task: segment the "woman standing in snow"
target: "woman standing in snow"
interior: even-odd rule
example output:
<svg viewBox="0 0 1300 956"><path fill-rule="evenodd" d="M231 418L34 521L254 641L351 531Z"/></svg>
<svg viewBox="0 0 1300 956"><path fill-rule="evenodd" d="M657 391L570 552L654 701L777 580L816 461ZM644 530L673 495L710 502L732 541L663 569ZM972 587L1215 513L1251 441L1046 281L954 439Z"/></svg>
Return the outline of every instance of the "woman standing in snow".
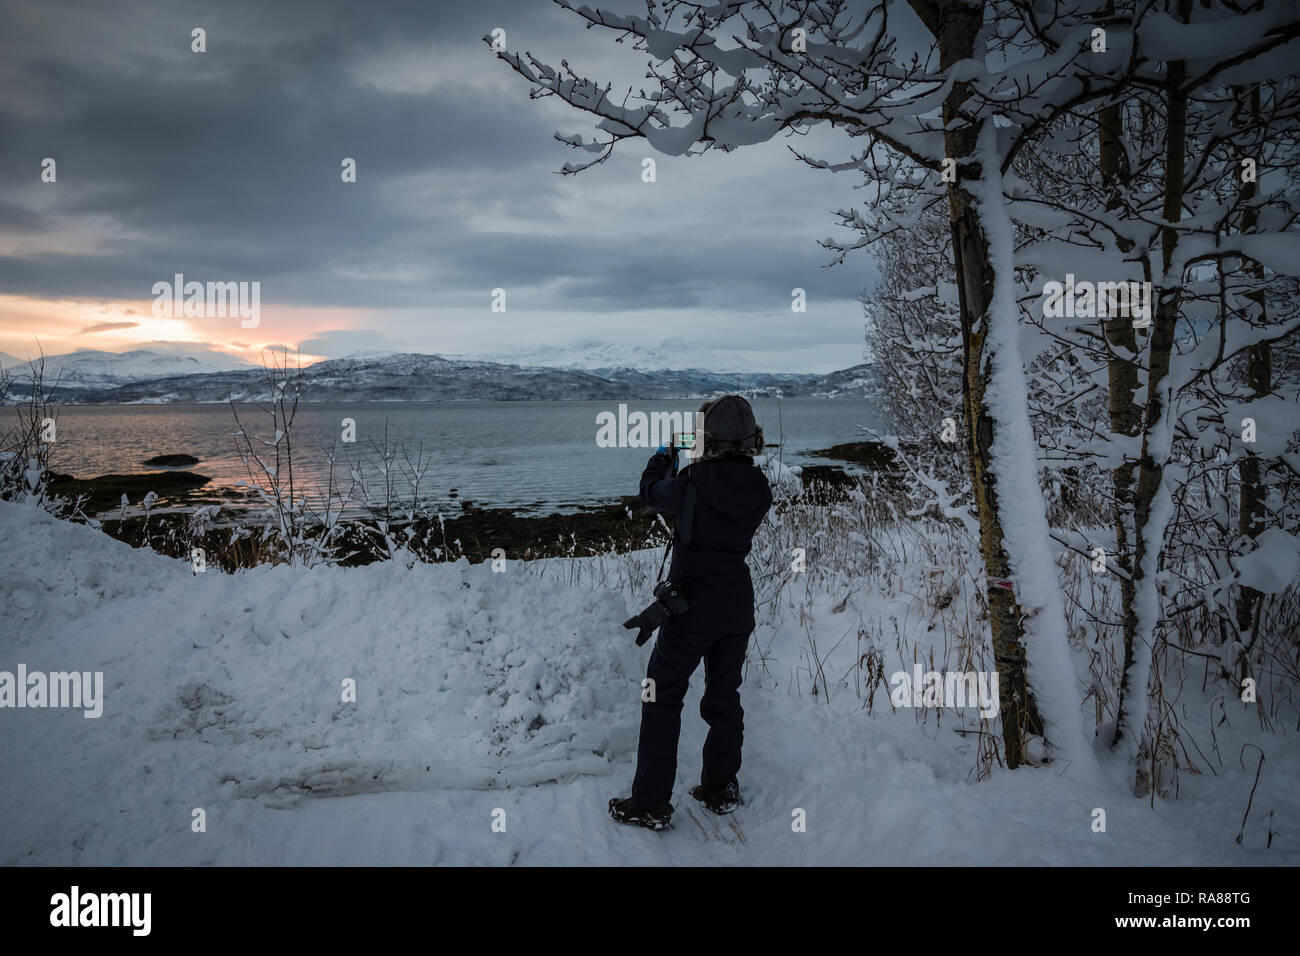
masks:
<svg viewBox="0 0 1300 956"><path fill-rule="evenodd" d="M752 459L763 447L762 433L747 400L734 394L703 404L702 455L674 476L676 448L660 447L644 469L639 494L646 507L677 516L669 578L689 606L687 611L670 618L661 628L647 668L652 698L643 702L636 772L630 797L611 799L608 810L617 821L661 830L670 823L682 707L689 680L702 659L705 665L705 689L699 712L709 726L700 784L690 794L714 814L731 813L741 802L737 776L741 763L743 720L739 691L748 639L755 626L753 585L746 562L754 534L773 501L767 479Z"/></svg>

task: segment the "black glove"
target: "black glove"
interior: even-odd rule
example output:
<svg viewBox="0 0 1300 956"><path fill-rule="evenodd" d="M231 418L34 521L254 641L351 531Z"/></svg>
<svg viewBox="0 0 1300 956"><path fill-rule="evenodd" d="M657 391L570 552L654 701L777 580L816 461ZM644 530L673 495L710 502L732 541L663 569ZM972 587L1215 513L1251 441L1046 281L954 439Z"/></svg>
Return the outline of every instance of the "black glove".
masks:
<svg viewBox="0 0 1300 956"><path fill-rule="evenodd" d="M678 448L674 445L660 445L656 452L656 456L661 455L668 457L672 474L676 475L678 468Z"/></svg>

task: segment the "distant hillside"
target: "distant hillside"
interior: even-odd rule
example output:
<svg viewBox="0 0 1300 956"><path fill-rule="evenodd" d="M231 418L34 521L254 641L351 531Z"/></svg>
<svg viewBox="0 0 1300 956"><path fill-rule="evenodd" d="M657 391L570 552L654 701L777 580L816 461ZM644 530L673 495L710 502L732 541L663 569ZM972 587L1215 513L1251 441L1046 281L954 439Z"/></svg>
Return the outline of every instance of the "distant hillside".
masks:
<svg viewBox="0 0 1300 956"><path fill-rule="evenodd" d="M461 355L448 357L476 361L487 361L531 367L563 368L586 371L601 375L606 371L617 369L648 371L679 370L705 370L717 373L752 373L756 370L751 363L733 353L709 349L682 338L665 338L656 346L641 346L592 340L579 341L569 345L542 345L494 353Z"/></svg>
<svg viewBox="0 0 1300 956"><path fill-rule="evenodd" d="M56 384L72 393L110 388L120 385L160 378L227 371L238 368L248 368L247 363L214 350L196 346L192 349L160 351L149 349L140 349L119 353L96 350L82 350L50 356L30 362L8 356L0 356L7 374L19 386L29 383L33 370L39 366L45 385L51 386Z"/></svg>
<svg viewBox="0 0 1300 956"><path fill-rule="evenodd" d="M801 375L693 370L642 370L620 367L590 371L522 366L409 353L360 355L320 362L302 369L302 400L309 402L445 401L450 400L614 400L706 397L730 391L765 397L866 397L873 387L870 366L862 365L826 375ZM52 400L72 404L140 404L250 402L269 398L266 374L261 368L147 375L151 369L171 367L136 355L130 368L147 378L95 387L93 362L82 362L76 373L60 381ZM17 375L11 400L20 400L26 393L22 377Z"/></svg>

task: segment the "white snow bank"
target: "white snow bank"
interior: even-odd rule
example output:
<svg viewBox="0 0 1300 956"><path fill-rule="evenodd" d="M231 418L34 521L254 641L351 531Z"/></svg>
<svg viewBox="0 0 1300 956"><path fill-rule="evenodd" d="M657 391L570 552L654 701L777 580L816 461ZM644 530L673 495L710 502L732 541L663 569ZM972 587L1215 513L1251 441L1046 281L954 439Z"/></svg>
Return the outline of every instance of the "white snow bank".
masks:
<svg viewBox="0 0 1300 956"><path fill-rule="evenodd" d="M915 580L887 588L864 579L802 608L797 627L778 617L756 632L742 697L746 713L744 808L723 824L695 809L686 792L698 778L705 728L697 713L703 674L697 670L684 709L674 828L660 834L620 827L605 814L608 798L629 792L646 650L621 627L630 599L596 586L570 586L567 558L525 566L383 564L351 569L265 568L239 575L191 574L188 564L130 548L88 527L60 522L33 508L0 503L0 669L103 671L104 716L90 720L74 709L0 709L0 865L309 864L1069 864L1120 865L1300 862L1295 816L1300 777L1291 737L1268 738L1268 757L1243 845L1234 842L1254 770L1183 778L1182 799L1155 808L1056 765L971 780L973 743L954 731L952 717L920 719L920 710L891 711L883 688L870 714L855 689L856 631L862 622L909 635L909 659L941 659L949 638ZM1255 718L1235 713L1217 737L1234 755ZM831 681L830 698L807 693L811 649ZM1107 833L1091 831L1096 807L1107 811ZM356 703L341 701L344 678L356 680ZM1277 832L1268 851L1263 815L1271 810ZM204 810L206 833L192 830L195 809ZM913 664L890 656L885 673ZM791 828L801 810L806 831Z"/></svg>
<svg viewBox="0 0 1300 956"><path fill-rule="evenodd" d="M493 574L490 564L416 565L389 562L351 569L262 568L236 575L191 573L188 564L127 547L85 527L64 523L31 508L0 506L6 628L0 670L104 672L104 716L87 720L79 710L3 710L2 763L24 768L22 787L6 773L5 816L79 829L102 809L120 826L126 817L143 826L167 803L205 807L228 797L260 797L266 805L287 806L305 795L514 786L590 772L607 773L612 753L626 754L635 744L642 662L621 626L629 609L617 595L537 579L516 568ZM8 859L30 834L6 827L0 859ZM343 702L344 679L355 681L356 703Z"/></svg>

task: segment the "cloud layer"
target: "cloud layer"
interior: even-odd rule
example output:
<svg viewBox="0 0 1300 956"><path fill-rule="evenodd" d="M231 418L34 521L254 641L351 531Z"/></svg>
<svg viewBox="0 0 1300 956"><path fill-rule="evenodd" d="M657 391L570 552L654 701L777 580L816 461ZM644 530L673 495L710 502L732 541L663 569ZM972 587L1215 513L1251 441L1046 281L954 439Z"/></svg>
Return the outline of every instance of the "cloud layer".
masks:
<svg viewBox="0 0 1300 956"><path fill-rule="evenodd" d="M480 38L499 25L510 43L557 63L562 57L598 78L639 85L645 57L545 2L325 2L121 3L15 0L0 47L0 287L6 295L40 302L90 302L148 311L152 283L182 272L187 279L260 281L267 318L252 341L249 330L194 326L193 339L229 349L231 342L294 341L331 355L370 347L465 352L582 338L650 344L672 335L695 339L708 347L771 352L773 370L828 370L861 360L861 311L854 299L875 275L865 256L831 269L815 240L834 232L832 210L855 202L852 179L802 168L780 141L725 156L657 158L657 182L641 182L642 151L627 148L609 162L573 178L555 174L571 152L552 138L554 131L590 133L591 120L552 100L530 101L526 85L494 58ZM56 341L75 325L83 338L72 347L120 347L131 340L130 321L50 321L33 329L31 308L0 313L0 347L14 353L40 335ZM800 149L837 158L846 146L822 132L799 140ZM793 287L807 289L809 312L794 315L788 305ZM57 183L40 182L42 158L57 160ZM344 157L357 160L357 183L339 181ZM191 53L191 30L206 29L207 53ZM507 312L489 311L494 288L507 289ZM179 338L174 329L140 328L140 337Z"/></svg>

